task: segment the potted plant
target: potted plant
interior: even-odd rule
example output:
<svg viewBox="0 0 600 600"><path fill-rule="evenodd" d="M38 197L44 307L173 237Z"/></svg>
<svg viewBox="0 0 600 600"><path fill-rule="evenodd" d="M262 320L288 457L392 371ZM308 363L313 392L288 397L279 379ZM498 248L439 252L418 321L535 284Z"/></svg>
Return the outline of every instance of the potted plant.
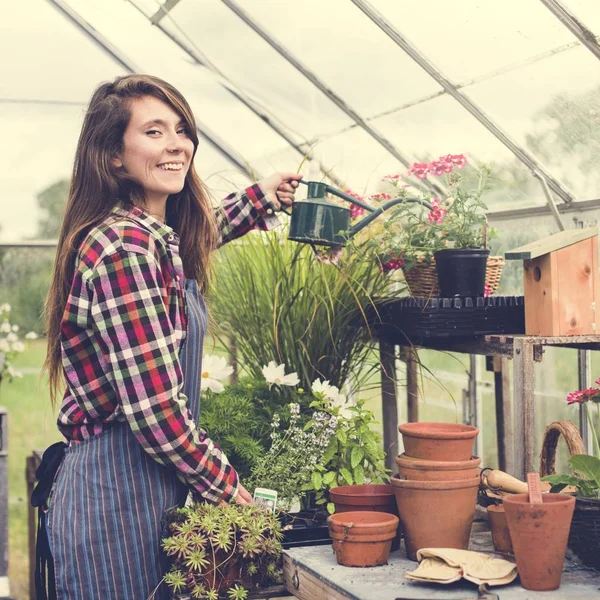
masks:
<svg viewBox="0 0 600 600"><path fill-rule="evenodd" d="M576 426L567 421L556 422L547 427L542 454L541 474L550 473L541 479L551 483L553 492L563 491L566 486L573 486L576 490L576 501L568 544L569 548L587 565L600 570L600 447L596 430L590 411L591 404L595 404L600 414L600 378L595 382L597 387L574 391L567 396L567 404L582 404L587 417L594 451L594 455L579 453L573 453L568 462L574 474L551 474L554 470L554 459L557 437L554 433L559 431L566 436L570 451L581 452L584 446Z"/></svg>
<svg viewBox="0 0 600 600"><path fill-rule="evenodd" d="M167 534L161 545L171 565L163 579L176 597L206 600L215 600L225 596L231 600L244 600L249 597L250 590L265 586L280 581L279 561L281 554L281 526L276 516L257 505L240 505L234 504L219 506L204 504L193 504L183 508L171 510L167 515Z"/></svg>
<svg viewBox="0 0 600 600"><path fill-rule="evenodd" d="M488 184L491 171L487 165L462 173L468 163L466 157L460 154L443 156L431 162L414 163L405 174L388 175L382 178L387 190L371 196L367 199L376 203L396 197L418 197L429 202L432 207L429 211L421 205L412 203L400 204L382 217L356 242L363 253L366 249L377 256L384 271L402 269L407 283L413 296L478 296L493 293L498 286L504 261L500 256L489 260L488 244L494 232L489 228L486 215L487 207L482 198ZM444 178L449 195L444 198L435 197L419 189L414 180L421 181L429 177Z"/></svg>

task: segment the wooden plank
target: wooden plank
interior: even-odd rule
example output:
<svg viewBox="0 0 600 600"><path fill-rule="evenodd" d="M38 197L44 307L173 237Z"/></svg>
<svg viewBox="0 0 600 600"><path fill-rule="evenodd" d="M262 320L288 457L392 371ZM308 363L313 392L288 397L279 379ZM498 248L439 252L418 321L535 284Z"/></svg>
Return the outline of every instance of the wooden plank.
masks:
<svg viewBox="0 0 600 600"><path fill-rule="evenodd" d="M385 463L386 467L396 473L397 469L395 458L398 454L398 415L396 370L395 359L395 346L386 342L379 341L380 362L382 405L383 444L386 454Z"/></svg>
<svg viewBox="0 0 600 600"><path fill-rule="evenodd" d="M533 345L523 339L515 339L514 344L513 376L514 402L514 462L512 475L524 481L526 473L534 470L534 443L534 372Z"/></svg>
<svg viewBox="0 0 600 600"><path fill-rule="evenodd" d="M293 560L287 552L283 553L283 573L284 585L288 591L301 600L356 600L355 597L344 593L331 583L326 581L323 576L318 575L313 571L307 567ZM330 553L332 552L331 547L326 546Z"/></svg>
<svg viewBox="0 0 600 600"><path fill-rule="evenodd" d="M504 255L507 260L524 259L533 259L590 238L598 234L598 227L592 227L584 229L572 229L563 231L509 251Z"/></svg>
<svg viewBox="0 0 600 600"><path fill-rule="evenodd" d="M501 357L493 357L493 364L495 391L496 430L497 438L498 464L499 469L506 472L511 472L513 468L513 436L512 413L510 389L509 364L507 358Z"/></svg>
<svg viewBox="0 0 600 600"><path fill-rule="evenodd" d="M591 334L595 334L594 280L597 276L593 269L593 240L589 239L560 250L555 253L558 274L558 302L557 311L558 329L557 334L567 336Z"/></svg>

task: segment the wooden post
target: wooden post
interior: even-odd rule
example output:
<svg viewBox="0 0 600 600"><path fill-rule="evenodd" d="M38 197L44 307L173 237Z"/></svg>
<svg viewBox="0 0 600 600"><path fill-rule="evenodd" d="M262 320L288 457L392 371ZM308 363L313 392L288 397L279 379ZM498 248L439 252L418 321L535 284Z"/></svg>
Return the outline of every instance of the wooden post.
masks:
<svg viewBox="0 0 600 600"><path fill-rule="evenodd" d="M419 415L418 372L418 368L419 362L417 349L413 348L404 348L404 355L406 363L407 401L407 422L419 422Z"/></svg>
<svg viewBox="0 0 600 600"><path fill-rule="evenodd" d="M510 391L510 380L508 370L508 359L504 357L494 356L492 359L495 387L495 404L498 460L498 468L503 471L508 472L512 472L514 468L513 454L512 419L512 415Z"/></svg>
<svg viewBox="0 0 600 600"><path fill-rule="evenodd" d="M383 436L384 449L386 453L385 466L394 473L396 472L396 466L395 459L398 453L398 422L396 381L395 346L386 342L379 341L380 361L382 406Z"/></svg>
<svg viewBox="0 0 600 600"><path fill-rule="evenodd" d="M537 471L534 462L535 431L534 424L534 370L533 343L525 338L515 337L514 342L513 358L514 378L514 404L515 408L514 417L514 462L512 475L524 481L527 472Z"/></svg>
<svg viewBox="0 0 600 600"><path fill-rule="evenodd" d="M237 346L235 340L235 338L231 336L229 339L228 349L230 354L229 355L229 365L233 369L230 380L231 384L234 385L238 383L238 359Z"/></svg>

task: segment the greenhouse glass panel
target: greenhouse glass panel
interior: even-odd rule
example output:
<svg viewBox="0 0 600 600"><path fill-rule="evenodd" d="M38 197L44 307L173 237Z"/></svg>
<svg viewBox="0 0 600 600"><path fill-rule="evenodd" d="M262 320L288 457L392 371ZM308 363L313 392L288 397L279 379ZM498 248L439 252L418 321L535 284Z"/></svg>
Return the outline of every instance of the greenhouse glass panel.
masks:
<svg viewBox="0 0 600 600"><path fill-rule="evenodd" d="M301 137L310 139L342 128L351 123L351 119L345 114L219 0L200 0L193 2L182 0L161 23L164 27L180 36L185 33L203 54L233 82L279 118L287 127ZM284 43L290 29L288 14L284 27L272 32Z"/></svg>
<svg viewBox="0 0 600 600"><path fill-rule="evenodd" d="M470 87L464 92L486 110L513 138L533 155L580 200L600 197L600 174L597 168L597 162L600 149L600 62L585 47L579 46L543 60Z"/></svg>
<svg viewBox="0 0 600 600"><path fill-rule="evenodd" d="M244 3L244 7L267 31L272 33L315 74L362 116L371 116L441 91L441 87L359 10L349 0L304 0L299 8L299 16L292 27L287 26L290 17L288 4L279 0L264 0L260 2Z"/></svg>
<svg viewBox="0 0 600 600"><path fill-rule="evenodd" d="M484 196L489 207L494 210L503 210L545 204L546 201L539 183L513 154L469 113L450 97L443 96L375 120L375 124L390 137L392 141L408 149L415 158L422 161L434 159L447 154L465 154L471 163L485 162L491 165L494 170L491 190ZM396 164L394 172L404 171L400 165Z"/></svg>
<svg viewBox="0 0 600 600"><path fill-rule="evenodd" d="M539 1L507 0L496 2L488 0L463 0L459 3L440 0L395 2L388 0L373 0L372 4L439 69L456 84L526 59L573 41L574 37Z"/></svg>

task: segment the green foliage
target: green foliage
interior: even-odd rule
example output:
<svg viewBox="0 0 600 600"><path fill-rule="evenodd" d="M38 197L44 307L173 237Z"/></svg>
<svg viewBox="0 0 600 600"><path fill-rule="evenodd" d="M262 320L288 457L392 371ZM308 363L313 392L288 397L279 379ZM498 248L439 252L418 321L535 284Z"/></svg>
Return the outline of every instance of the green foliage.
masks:
<svg viewBox="0 0 600 600"><path fill-rule="evenodd" d="M551 492L559 492L567 486L573 486L577 488L579 496L585 497L600 498L600 458L583 454L571 456L568 462L574 472L580 475L580 477L565 475L550 475L542 478L543 481L549 481L552 485Z"/></svg>
<svg viewBox="0 0 600 600"><path fill-rule="evenodd" d="M253 377L260 378L262 367L275 360L298 374L302 386L306 388L317 378L325 379L339 387L357 373L361 373L372 344L368 331L360 327L363 312L372 302L373 296L382 295L388 282L376 263L358 260L348 255L342 263L336 266L321 263L308 245L289 242L276 232L245 236L242 241L223 247L217 260L211 299L212 313L220 328L216 333L220 338L234 338L241 361Z"/></svg>
<svg viewBox="0 0 600 600"><path fill-rule="evenodd" d="M366 482L379 483L389 480L384 463L385 455L380 434L371 428L375 421L372 412L365 408L363 400L358 400L356 404L346 407L334 406L325 399L320 398L311 404L315 409L331 416L330 423L335 429L335 435L330 439L320 462L316 464L311 479L301 488L306 492L316 492L316 504L327 504L327 510L331 513L335 512L333 504L327 502L329 490L335 486L361 484ZM314 417L306 427L314 427L319 421Z"/></svg>
<svg viewBox="0 0 600 600"><path fill-rule="evenodd" d="M202 600L213 600L224 592L230 600L246 600L249 587L257 588L280 580L281 526L276 516L256 505L235 505L214 506L206 504L196 504L170 511L167 516L168 537L163 539L162 547L170 562L170 569L163 579L174 593L187 594Z"/></svg>
<svg viewBox="0 0 600 600"><path fill-rule="evenodd" d="M54 239L58 238L64 215L64 211L68 197L70 181L66 179L61 179L52 184L37 195L37 199L38 205L43 214L42 218L38 220L38 228L37 237L44 239Z"/></svg>
<svg viewBox="0 0 600 600"><path fill-rule="evenodd" d="M247 479L258 460L268 451L272 417L277 413L286 414L289 410L286 405L291 397L306 411L311 397L300 394L294 390L284 389L274 386L270 389L267 383L246 378L234 385L226 386L223 392L215 394L207 390L201 402L200 417L200 425L223 450L243 481Z"/></svg>

